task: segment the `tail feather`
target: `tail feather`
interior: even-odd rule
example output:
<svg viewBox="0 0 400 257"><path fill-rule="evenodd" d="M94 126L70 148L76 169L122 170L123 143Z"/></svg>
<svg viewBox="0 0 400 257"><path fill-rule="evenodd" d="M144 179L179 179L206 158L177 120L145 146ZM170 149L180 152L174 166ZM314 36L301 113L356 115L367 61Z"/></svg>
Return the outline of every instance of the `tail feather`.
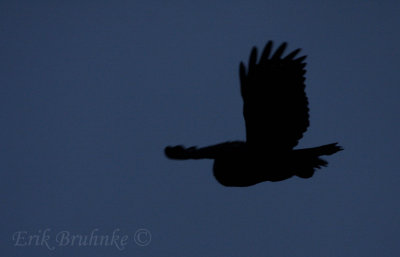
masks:
<svg viewBox="0 0 400 257"><path fill-rule="evenodd" d="M301 159L305 159L308 161L302 163L304 164L299 169L296 175L303 178L307 178L311 177L314 173L316 169L320 169L327 166L328 162L319 156L326 155L331 155L344 149L336 143L331 144L323 145L318 147L296 150L297 151L301 151Z"/></svg>
<svg viewBox="0 0 400 257"><path fill-rule="evenodd" d="M320 155L331 155L339 151L343 150L344 149L340 146L338 146L338 143L331 143L333 144L329 144L313 148L311 148L309 149L314 151Z"/></svg>

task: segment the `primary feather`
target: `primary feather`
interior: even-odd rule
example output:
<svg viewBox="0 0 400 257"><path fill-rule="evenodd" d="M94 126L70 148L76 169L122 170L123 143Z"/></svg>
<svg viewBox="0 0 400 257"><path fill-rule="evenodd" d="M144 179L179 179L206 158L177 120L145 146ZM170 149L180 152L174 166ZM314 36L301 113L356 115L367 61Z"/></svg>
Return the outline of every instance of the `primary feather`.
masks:
<svg viewBox="0 0 400 257"><path fill-rule="evenodd" d="M287 44L283 43L270 58L273 41L269 41L266 45L259 61L257 63L257 49L253 48L250 57L247 72L244 63L240 63L240 71L241 91L244 103L243 111L246 127L246 139L249 144L262 145L267 145L282 150L291 150L298 142L309 125L308 106L308 101L305 92L305 87L304 83L305 79L305 56L294 59L301 49L297 49L285 57L282 57Z"/></svg>

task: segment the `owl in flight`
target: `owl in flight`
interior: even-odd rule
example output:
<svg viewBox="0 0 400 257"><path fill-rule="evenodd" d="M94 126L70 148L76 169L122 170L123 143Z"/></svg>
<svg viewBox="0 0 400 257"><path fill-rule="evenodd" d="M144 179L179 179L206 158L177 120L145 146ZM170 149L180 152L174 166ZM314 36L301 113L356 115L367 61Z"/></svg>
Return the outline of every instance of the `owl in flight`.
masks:
<svg viewBox="0 0 400 257"><path fill-rule="evenodd" d="M273 53L272 48L273 44L270 40L266 45L259 59L257 57L257 47L252 48L247 69L242 61L239 66L240 84L240 89L243 100L243 112L246 130L246 141L231 141L200 148L195 147L169 146L165 147L165 153L168 158L180 160L195 159L214 159L213 173L217 181L225 186L245 187L266 181L281 181L296 176L303 178L311 178L315 171L323 166L327 166L327 161L319 157L323 155L331 155L343 149L335 143L310 148L298 149L293 149L301 138L309 125L308 102L305 90L305 62L306 56L296 57L300 49L295 50L287 55L283 56L287 43L282 43Z"/></svg>

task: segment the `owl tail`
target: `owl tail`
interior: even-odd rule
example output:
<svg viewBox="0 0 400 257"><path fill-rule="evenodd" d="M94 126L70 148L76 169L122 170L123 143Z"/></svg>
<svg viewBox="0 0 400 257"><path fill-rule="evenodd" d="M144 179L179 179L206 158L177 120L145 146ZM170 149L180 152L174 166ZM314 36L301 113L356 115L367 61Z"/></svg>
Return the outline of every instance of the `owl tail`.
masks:
<svg viewBox="0 0 400 257"><path fill-rule="evenodd" d="M314 173L316 169L320 169L322 167L327 167L328 162L319 156L326 155L331 155L339 151L343 150L343 147L336 145L339 143L333 143L331 144L324 145L317 147L295 150L296 154L300 159L300 164L299 171L295 174L302 178L307 178L311 177Z"/></svg>

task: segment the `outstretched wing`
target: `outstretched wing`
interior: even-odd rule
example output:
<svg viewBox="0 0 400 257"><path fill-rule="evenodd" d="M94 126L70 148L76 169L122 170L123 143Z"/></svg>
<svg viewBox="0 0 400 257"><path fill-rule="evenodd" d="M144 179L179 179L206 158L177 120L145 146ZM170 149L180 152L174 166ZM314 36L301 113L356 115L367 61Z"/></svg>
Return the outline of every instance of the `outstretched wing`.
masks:
<svg viewBox="0 0 400 257"><path fill-rule="evenodd" d="M173 159L183 160L190 159L215 159L219 157L226 156L233 156L236 154L242 154L241 151L245 151L244 148L245 143L241 141L231 141L205 147L199 148L195 146L187 148L181 145L173 146L167 146L164 151L167 157Z"/></svg>
<svg viewBox="0 0 400 257"><path fill-rule="evenodd" d="M295 50L285 57L281 57L287 45L288 44L282 43L271 57L272 41L268 41L258 62L257 61L257 49L254 47L251 52L247 71L242 61L240 64L240 70L241 92L244 102L243 112L246 126L246 138L248 143L260 147L269 148L286 151L291 149L297 145L298 141L306 130L309 124L308 107L308 101L305 92L304 76L306 63L304 62L306 55L295 59L296 55L300 52L300 49Z"/></svg>

